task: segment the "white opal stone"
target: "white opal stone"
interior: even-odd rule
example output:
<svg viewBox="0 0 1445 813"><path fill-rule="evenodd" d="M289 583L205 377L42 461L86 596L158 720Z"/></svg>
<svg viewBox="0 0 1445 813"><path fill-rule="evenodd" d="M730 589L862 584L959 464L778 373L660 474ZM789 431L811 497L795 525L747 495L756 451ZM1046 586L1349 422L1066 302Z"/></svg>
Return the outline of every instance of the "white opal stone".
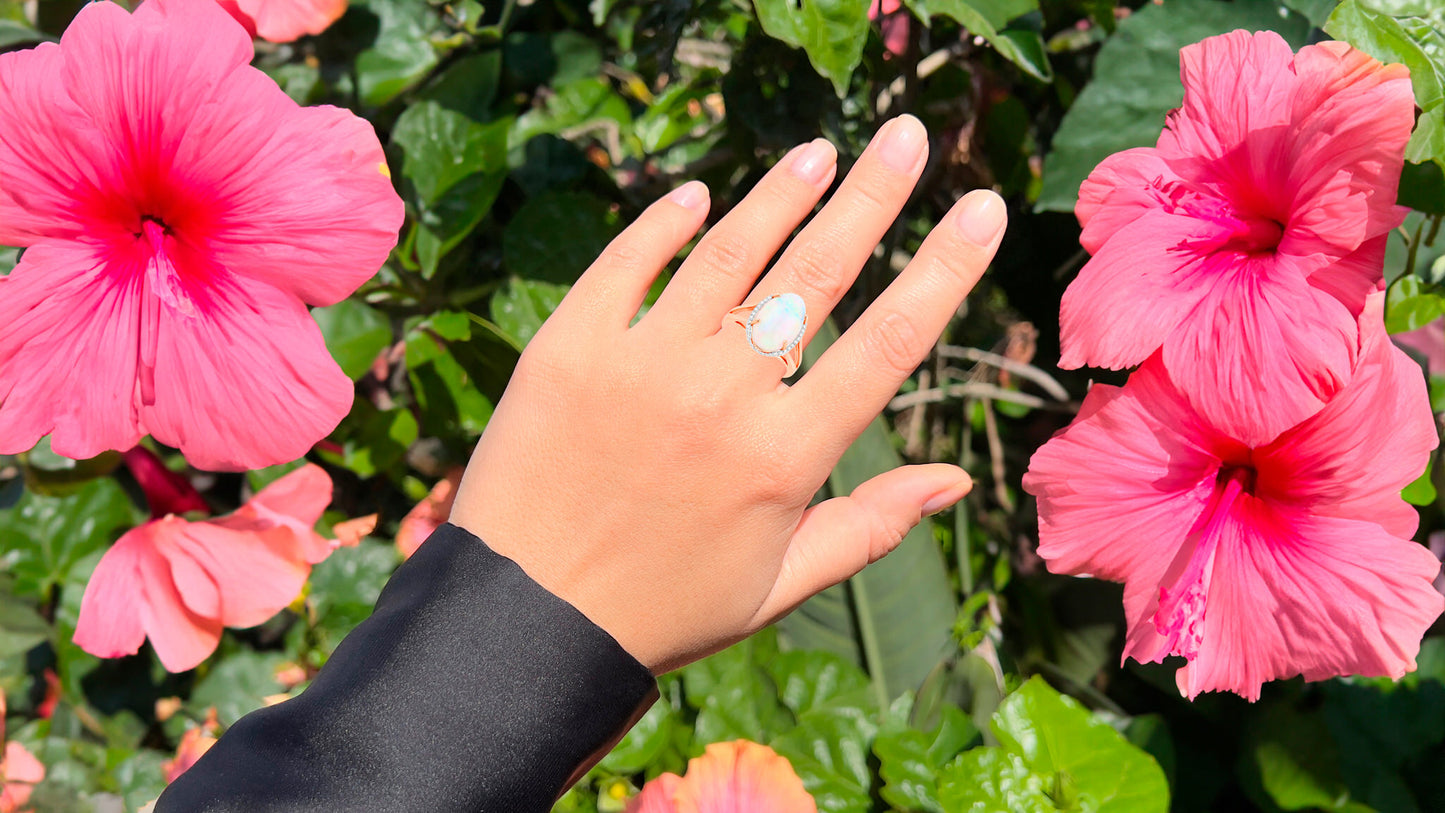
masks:
<svg viewBox="0 0 1445 813"><path fill-rule="evenodd" d="M784 354L800 341L806 328L805 302L798 294L786 293L769 297L757 305L751 313L748 322L749 339L756 350L765 355L775 356Z"/></svg>

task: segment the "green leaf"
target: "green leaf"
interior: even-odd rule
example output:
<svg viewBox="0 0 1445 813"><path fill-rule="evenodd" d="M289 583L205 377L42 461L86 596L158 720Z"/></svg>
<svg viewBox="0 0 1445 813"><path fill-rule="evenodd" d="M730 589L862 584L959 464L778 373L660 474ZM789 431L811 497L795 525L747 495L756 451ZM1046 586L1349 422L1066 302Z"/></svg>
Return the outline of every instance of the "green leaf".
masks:
<svg viewBox="0 0 1445 813"><path fill-rule="evenodd" d="M796 726L772 741L770 745L776 752L787 758L822 811L830 813L869 813L871 805L872 772L868 764L869 746L877 727L868 711L857 705L835 705L822 707L800 717Z"/></svg>
<svg viewBox="0 0 1445 813"><path fill-rule="evenodd" d="M1427 462L1426 469L1418 478L1403 489L1401 495L1406 502L1418 506L1425 506L1433 504L1437 496L1437 492L1432 480L1432 473L1434 457L1433 454Z"/></svg>
<svg viewBox="0 0 1445 813"><path fill-rule="evenodd" d="M1420 164L1406 161L1403 167L1398 196L1398 203L1429 214L1440 215L1445 213L1445 174L1439 161L1431 161Z"/></svg>
<svg viewBox="0 0 1445 813"><path fill-rule="evenodd" d="M508 224L503 237L503 258L508 270L523 279L569 285L574 283L618 232L617 217L606 202L594 196L572 192L549 192L528 200Z"/></svg>
<svg viewBox="0 0 1445 813"><path fill-rule="evenodd" d="M0 49L9 49L17 46L49 41L54 41L55 38L36 30L28 25L17 21L0 19Z"/></svg>
<svg viewBox="0 0 1445 813"><path fill-rule="evenodd" d="M371 46L357 56L355 66L361 100L367 106L378 107L386 104L423 79L438 62L438 55L430 40L431 35L440 30L440 22L425 0L356 0L351 5L370 11L378 20L377 35Z"/></svg>
<svg viewBox="0 0 1445 813"><path fill-rule="evenodd" d="M244 715L262 706L264 697L282 692L283 688L276 678L278 668L288 661L283 653L240 650L212 660L210 669L198 683L187 704L193 716L199 718L204 717L208 708L215 706L219 721L226 726L232 725Z"/></svg>
<svg viewBox="0 0 1445 813"><path fill-rule="evenodd" d="M339 454L323 448L320 453L324 459L346 468L363 478L368 478L379 472L386 472L401 461L408 449L419 438L419 429L416 417L406 408L397 408L384 411L376 409L368 400L358 399L339 430L332 436L339 439L343 451Z"/></svg>
<svg viewBox="0 0 1445 813"><path fill-rule="evenodd" d="M951 629L958 609L940 552L932 537L931 523L926 519L913 529L894 551L853 578L810 599L780 623L779 628L791 649L825 649L865 668L873 682L879 707L906 691L916 689L952 648ZM902 461L892 444L884 421L876 419L842 456L828 480L832 494L847 494L873 476L900 466ZM810 366L838 337L837 327L828 319L808 347L804 358Z"/></svg>
<svg viewBox="0 0 1445 813"><path fill-rule="evenodd" d="M673 740L674 728L680 725L671 706L664 700L654 704L599 764L601 768L621 774L631 774L640 773L657 759Z"/></svg>
<svg viewBox="0 0 1445 813"><path fill-rule="evenodd" d="M1100 813L1138 813L1169 810L1169 789L1162 770L1152 757L1130 744L1116 729L1091 714L1071 698L1059 694L1039 677L1034 677L1002 702L990 725L1003 750L1022 756L1032 771L1046 778L1045 787L1069 788L1072 796L1089 804Z"/></svg>
<svg viewBox="0 0 1445 813"><path fill-rule="evenodd" d="M530 341L542 324L558 306L569 289L569 286L514 277L493 295L490 305L492 319L498 327L518 344L524 346Z"/></svg>
<svg viewBox="0 0 1445 813"><path fill-rule="evenodd" d="M483 125L437 101L429 100L412 105L398 118L391 141L404 152L402 175L411 183L420 232L418 236L418 257L426 277L435 273L441 258L470 234L492 208L508 173L507 148L512 119L503 119Z"/></svg>
<svg viewBox="0 0 1445 813"><path fill-rule="evenodd" d="M1383 62L1403 63L1409 69L1417 105L1422 111L1405 153L1406 159L1414 162L1445 161L1445 6L1426 0L1344 0L1330 16L1324 27L1331 36L1346 42Z"/></svg>
<svg viewBox="0 0 1445 813"><path fill-rule="evenodd" d="M1053 71L1046 55L1046 49L1040 33L1031 29L1005 29L1005 25L1016 18L1039 10L1038 0L905 0L905 4L922 20L929 21L934 16L944 16L956 21L971 33L983 37L1003 56L1013 62L1034 78L1044 82L1053 82Z"/></svg>
<svg viewBox="0 0 1445 813"><path fill-rule="evenodd" d="M998 749L981 747L962 754L944 770L939 779L938 797L942 809L948 813L971 813L975 811L1019 811L1023 813L1043 813L1059 809L1044 789L1044 780L1032 771L1021 756Z"/></svg>
<svg viewBox="0 0 1445 813"><path fill-rule="evenodd" d="M1303 44L1310 26L1299 16L1281 17L1281 7L1272 0L1241 0L1229 3L1212 0L1171 0L1162 4L1148 4L1121 22L1116 32L1104 45L1096 58L1093 77L1063 119L1044 164L1043 187L1035 207L1045 211L1073 211L1079 186L1096 165L1110 154L1130 148L1155 145L1163 126L1166 113L1181 104L1184 90L1179 77L1179 48L1208 37L1238 29L1278 31L1295 48Z"/></svg>
<svg viewBox="0 0 1445 813"><path fill-rule="evenodd" d="M1318 28L1323 28L1326 21L1338 4L1340 0L1283 0L1285 6L1308 19L1312 25Z"/></svg>
<svg viewBox="0 0 1445 813"><path fill-rule="evenodd" d="M1370 813L1371 808L1351 799L1350 791L1341 777L1338 750L1322 715L1315 713L1301 713L1287 704L1276 704L1268 707L1255 719L1248 740L1249 752L1264 790L1279 807L1287 811L1319 809L1352 813Z"/></svg>
<svg viewBox="0 0 1445 813"><path fill-rule="evenodd" d="M776 644L767 636L756 636L685 668L682 674L687 703L698 710L695 726L695 750L700 753L705 744L738 739L765 742L794 726L793 716L779 700L777 687L763 665L776 650Z"/></svg>
<svg viewBox="0 0 1445 813"><path fill-rule="evenodd" d="M873 744L873 751L879 761L879 774L884 783L880 793L883 799L899 809L927 811L931 813L944 813L938 793L938 780L941 769L948 764L966 747L978 739L979 733L965 713L954 705L945 705L942 710L940 722L930 733L908 728L880 734Z"/></svg>
<svg viewBox="0 0 1445 813"><path fill-rule="evenodd" d="M531 138L545 134L566 134L596 126L605 131L609 129L618 132L631 126L632 116L626 101L601 79L586 77L557 86L541 107L527 111L517 118L509 142L512 150L520 152Z"/></svg>
<svg viewBox="0 0 1445 813"><path fill-rule="evenodd" d="M440 73L422 94L424 98L477 122L486 121L497 92L502 60L500 50L490 50L481 53L468 55L457 60Z"/></svg>
<svg viewBox="0 0 1445 813"><path fill-rule="evenodd" d="M831 80L839 99L846 95L853 71L860 63L869 25L867 0L753 0L760 24L766 34L793 47L803 49L819 74Z"/></svg>
<svg viewBox="0 0 1445 813"><path fill-rule="evenodd" d="M817 650L782 652L766 665L778 688L780 700L798 716L834 704L841 700L846 704L858 702L859 695L870 687L868 676L855 665L832 653ZM866 706L872 697L865 699Z"/></svg>
<svg viewBox="0 0 1445 813"><path fill-rule="evenodd" d="M644 113L638 117L633 127L633 134L640 140L643 151L650 154L665 150L699 126L708 123L708 118L698 103L713 92L713 88L677 84L668 88L654 100Z"/></svg>
<svg viewBox="0 0 1445 813"><path fill-rule="evenodd" d="M320 645L328 653L353 629L370 615L381 591L398 565L401 557L393 546L364 540L356 546L340 548L313 568L309 581L309 596L316 618L315 629L321 638Z"/></svg>
<svg viewBox="0 0 1445 813"><path fill-rule="evenodd" d="M389 347L393 338L391 324L384 314L355 299L348 299L331 306L315 308L311 312L320 328L328 349L346 375L354 380L361 378L371 367L377 356Z"/></svg>
<svg viewBox="0 0 1445 813"><path fill-rule="evenodd" d="M1387 293L1385 323L1387 331L1392 334L1414 330L1423 326L1445 314L1445 297L1427 290L1419 277L1412 274L1403 276L1392 284Z"/></svg>
<svg viewBox="0 0 1445 813"><path fill-rule="evenodd" d="M406 362L425 432L428 436L449 437L459 430L469 436L479 434L489 420L494 405L504 390L520 353L520 347L494 324L462 312L441 312L417 323L407 333Z"/></svg>
<svg viewBox="0 0 1445 813"><path fill-rule="evenodd" d="M46 640L50 632L50 626L31 604L13 596L13 580L8 574L0 574L0 659L23 654Z"/></svg>
<svg viewBox="0 0 1445 813"><path fill-rule="evenodd" d="M3 562L14 579L15 595L47 600L50 589L63 582L70 569L81 559L108 546L122 531L143 521L145 516L112 478L90 480L72 494L62 497L40 496L29 490L14 507L0 512L0 539L4 540Z"/></svg>

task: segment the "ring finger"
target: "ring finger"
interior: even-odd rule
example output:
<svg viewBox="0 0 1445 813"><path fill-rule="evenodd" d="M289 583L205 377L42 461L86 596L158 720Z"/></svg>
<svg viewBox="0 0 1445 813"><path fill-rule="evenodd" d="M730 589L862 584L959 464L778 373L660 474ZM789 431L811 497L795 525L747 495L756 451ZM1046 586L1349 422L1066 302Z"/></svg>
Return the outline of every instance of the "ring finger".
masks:
<svg viewBox="0 0 1445 813"><path fill-rule="evenodd" d="M752 306L775 294L795 293L802 298L808 322L799 346L806 345L843 294L851 287L861 268L904 206L927 160L927 133L915 117L905 115L888 122L877 134L831 200L786 249L782 257L760 281L745 301Z"/></svg>

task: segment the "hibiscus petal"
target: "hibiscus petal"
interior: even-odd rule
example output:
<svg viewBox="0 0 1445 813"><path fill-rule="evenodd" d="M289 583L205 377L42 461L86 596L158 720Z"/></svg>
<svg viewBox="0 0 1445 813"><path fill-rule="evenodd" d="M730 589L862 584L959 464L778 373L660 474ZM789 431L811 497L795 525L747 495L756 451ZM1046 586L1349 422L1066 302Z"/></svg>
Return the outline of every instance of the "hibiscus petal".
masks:
<svg viewBox="0 0 1445 813"><path fill-rule="evenodd" d="M246 163L235 165L217 185L230 199L230 220L210 244L219 261L233 271L266 281L315 305L329 305L341 300L376 273L396 243L405 210L392 185L384 154L371 124L345 110L331 107L295 108L294 103L252 133L261 145ZM249 96L237 93L233 103L249 109ZM257 82L269 83L271 92L282 93L269 79L258 73Z"/></svg>
<svg viewBox="0 0 1445 813"><path fill-rule="evenodd" d="M310 571L309 565L288 555L285 547L268 538L268 533L233 529L214 522L188 523L183 532L171 537L157 549L169 560L174 583L187 606L198 615L218 619L224 626L244 628L263 623L292 602L300 592Z"/></svg>
<svg viewBox="0 0 1445 813"><path fill-rule="evenodd" d="M1214 567L1201 652L1178 676L1181 690L1191 698L1205 691L1226 690L1257 700L1263 682L1302 674L1308 681L1349 674L1397 678L1413 668L1423 634L1445 607L1445 598L1431 586L1441 564L1422 545L1392 536L1372 522L1279 511L1264 501L1246 497L1239 501L1222 534ZM1131 617L1131 624L1148 622Z"/></svg>
<svg viewBox="0 0 1445 813"><path fill-rule="evenodd" d="M141 623L163 666L170 672L182 672L194 668L208 657L219 643L222 625L219 619L200 616L189 609L173 581L172 571L166 558L155 554L141 559L140 574L143 587L140 604Z"/></svg>
<svg viewBox="0 0 1445 813"><path fill-rule="evenodd" d="M1176 215L1161 209L1145 213L1115 233L1098 250L1063 294L1060 314L1062 351L1059 366L1067 370L1085 365L1121 369L1141 363L1161 345L1182 320L1208 292L1212 275L1201 272L1201 250L1194 246L1218 238L1219 224L1184 215Z"/></svg>
<svg viewBox="0 0 1445 813"><path fill-rule="evenodd" d="M304 306L292 296L262 283L219 274L211 283L206 302L187 315L163 308L157 324L144 326L141 330L157 330L154 403L142 405L142 423L159 441L180 449L195 467L211 470L245 470L297 459L334 428L350 410L354 387L327 352L320 331Z"/></svg>
<svg viewBox="0 0 1445 813"><path fill-rule="evenodd" d="M639 794L630 800L626 808L626 813L677 813L678 809L673 801L682 780L678 775L665 773L646 783Z"/></svg>
<svg viewBox="0 0 1445 813"><path fill-rule="evenodd" d="M347 7L347 0L236 0L236 4L243 13L253 21L256 34L261 38L273 42L290 42L302 36L319 34L341 17Z"/></svg>
<svg viewBox="0 0 1445 813"><path fill-rule="evenodd" d="M1152 362L1136 373L1126 389L1097 384L1089 391L1077 420L1034 453L1022 483L1025 490L1038 498L1040 554L1054 573L1087 574L1110 580L1152 584L1154 590L1193 522L1208 503L1220 462L1212 446L1219 441L1204 434L1189 434L1199 423L1188 406Z"/></svg>
<svg viewBox="0 0 1445 813"><path fill-rule="evenodd" d="M31 247L5 281L0 302L0 376L0 453L11 454L28 450L44 435L51 434L52 449L59 454L83 460L110 449L128 449L142 437L132 399L135 387L138 318L134 288L105 273L100 249L85 243L46 243Z"/></svg>
<svg viewBox="0 0 1445 813"><path fill-rule="evenodd" d="M678 813L736 813L740 811L769 811L773 813L817 813L816 804L787 760L766 746L746 741L708 744L703 756L692 759L674 797Z"/></svg>
<svg viewBox="0 0 1445 813"><path fill-rule="evenodd" d="M48 42L33 49L0 54L0 121L5 121L5 137L0 140L0 244L25 247L44 237L72 237L82 233L82 220L76 215L83 202L97 195L97 167L106 165L107 153L92 124L68 96L61 78L62 53L58 45Z"/></svg>
<svg viewBox="0 0 1445 813"><path fill-rule="evenodd" d="M265 487L233 515L214 521L231 528L256 532L276 530L267 534L267 539L287 556L295 561L315 564L326 558L338 545L315 532L314 526L332 500L333 483L322 467L306 464Z"/></svg>
<svg viewBox="0 0 1445 813"><path fill-rule="evenodd" d="M1084 248L1094 255L1116 233L1148 212L1161 208L1161 190L1181 179L1154 148L1136 148L1113 154L1100 163L1081 185L1075 213L1083 229L1080 240Z"/></svg>
<svg viewBox="0 0 1445 813"><path fill-rule="evenodd" d="M155 556L151 547L157 523L147 523L124 534L101 558L87 584L81 602L81 608L72 641L82 649L96 657L113 658L136 653L146 637L137 600L143 591L141 561Z"/></svg>
<svg viewBox="0 0 1445 813"><path fill-rule="evenodd" d="M1200 414L1224 434L1252 447L1267 443L1292 426L1317 412L1349 379L1358 347L1358 324L1350 312L1334 298L1312 288L1280 257L1221 254L1209 259L1215 283L1164 345L1163 360L1170 376Z"/></svg>
<svg viewBox="0 0 1445 813"><path fill-rule="evenodd" d="M1363 347L1352 378L1319 413L1281 435L1275 442L1255 453L1261 484L1280 483L1285 491L1275 497L1313 505L1313 512L1344 518L1368 519L1383 526L1389 534L1406 539L1414 535L1419 513L1400 498L1401 489L1422 474L1430 452L1439 444L1425 381L1419 366L1391 343L1382 323L1384 293L1372 294L1358 323Z"/></svg>

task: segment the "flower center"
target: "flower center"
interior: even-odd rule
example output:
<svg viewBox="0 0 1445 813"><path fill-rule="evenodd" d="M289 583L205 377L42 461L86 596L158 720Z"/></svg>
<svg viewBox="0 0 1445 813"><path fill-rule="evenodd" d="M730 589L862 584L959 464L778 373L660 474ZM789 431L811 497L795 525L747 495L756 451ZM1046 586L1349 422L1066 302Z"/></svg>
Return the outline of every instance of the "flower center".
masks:
<svg viewBox="0 0 1445 813"><path fill-rule="evenodd" d="M1179 655L1191 660L1196 657L1203 642L1208 593L1217 545L1223 526L1240 495L1252 493L1255 483L1255 471L1249 466L1228 466L1220 470L1216 486L1206 507L1195 522L1175 562L1166 574L1166 584L1160 588L1158 607L1153 620L1157 632L1165 639L1154 659L1161 660L1168 655Z"/></svg>
<svg viewBox="0 0 1445 813"><path fill-rule="evenodd" d="M1192 250L1206 252L1228 250L1254 254L1273 252L1279 245L1284 233L1284 225L1274 218L1241 211L1226 200L1187 188L1180 184L1166 184L1156 181L1155 194L1162 205L1169 210L1212 225L1208 234L1187 241L1187 247Z"/></svg>

